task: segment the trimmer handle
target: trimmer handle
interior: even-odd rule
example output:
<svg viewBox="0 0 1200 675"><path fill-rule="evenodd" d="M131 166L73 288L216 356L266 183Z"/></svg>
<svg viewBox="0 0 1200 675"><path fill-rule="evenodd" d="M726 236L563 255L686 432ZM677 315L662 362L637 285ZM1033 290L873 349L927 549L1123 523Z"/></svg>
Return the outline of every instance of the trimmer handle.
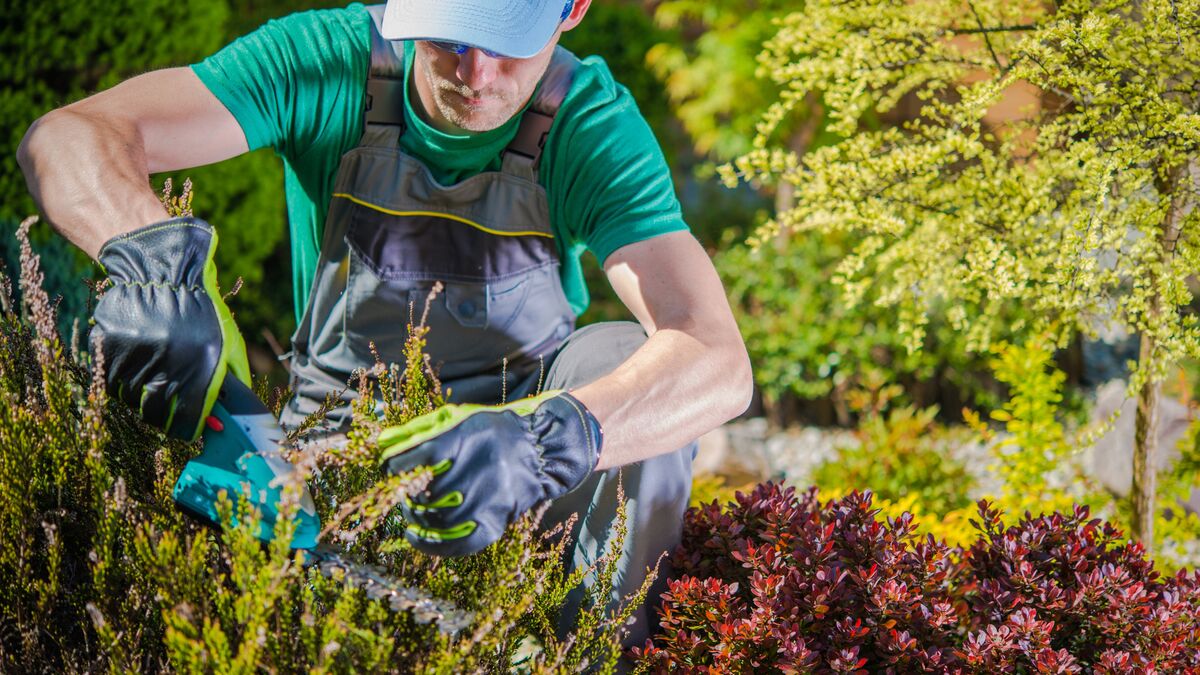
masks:
<svg viewBox="0 0 1200 675"><path fill-rule="evenodd" d="M243 416L261 414L272 414L270 410L258 397L251 388L246 385L231 372L227 372L223 381L216 404L222 406L229 414Z"/></svg>

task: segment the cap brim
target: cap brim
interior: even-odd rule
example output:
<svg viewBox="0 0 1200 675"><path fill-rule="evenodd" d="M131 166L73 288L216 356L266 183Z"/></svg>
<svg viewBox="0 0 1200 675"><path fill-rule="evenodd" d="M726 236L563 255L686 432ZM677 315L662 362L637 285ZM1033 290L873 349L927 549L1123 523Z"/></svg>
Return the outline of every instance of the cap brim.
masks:
<svg viewBox="0 0 1200 675"><path fill-rule="evenodd" d="M381 28L381 36L389 40L435 40L461 43L514 58L528 58L541 52L549 42L560 22L565 0L509 0L502 2L483 0L388 0Z"/></svg>

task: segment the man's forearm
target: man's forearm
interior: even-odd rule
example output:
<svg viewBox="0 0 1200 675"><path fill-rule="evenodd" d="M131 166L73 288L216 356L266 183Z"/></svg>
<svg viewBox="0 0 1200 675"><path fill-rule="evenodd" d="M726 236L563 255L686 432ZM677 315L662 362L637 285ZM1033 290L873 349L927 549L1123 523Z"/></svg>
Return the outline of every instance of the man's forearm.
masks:
<svg viewBox="0 0 1200 675"><path fill-rule="evenodd" d="M29 128L18 149L17 156L30 192L41 210L58 232L95 259L102 245L114 236L166 218L167 212L149 186L147 166L140 136L134 126L73 111L69 108L48 113Z"/></svg>
<svg viewBox="0 0 1200 675"><path fill-rule="evenodd" d="M572 392L599 420L604 431L604 446L597 469L604 469L639 461L677 449L744 411L749 404L752 388L751 370L744 346L736 330L714 331L665 328L655 331L645 344L611 374Z"/></svg>

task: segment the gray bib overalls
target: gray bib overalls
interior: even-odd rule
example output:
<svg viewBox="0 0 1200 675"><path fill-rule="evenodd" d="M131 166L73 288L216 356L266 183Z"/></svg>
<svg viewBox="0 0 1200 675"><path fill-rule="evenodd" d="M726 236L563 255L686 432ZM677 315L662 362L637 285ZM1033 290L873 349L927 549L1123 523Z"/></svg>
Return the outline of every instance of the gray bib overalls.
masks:
<svg viewBox="0 0 1200 675"><path fill-rule="evenodd" d="M292 384L295 394L280 421L294 427L332 392L343 391L346 402L355 395L346 385L354 370L374 366L371 342L385 363L401 363L411 311L419 319L431 287L438 281L445 286L429 308L428 352L451 401L494 403L530 394L545 367L545 389L579 387L613 370L647 338L639 326L629 323L599 324L574 332L574 317L561 286L558 254L545 191L537 181L538 160L558 107L571 85L579 60L558 47L514 138L503 153L501 171L484 172L449 186L439 185L421 162L402 151L399 141L405 129L403 43L384 40L379 34L383 5L368 7L373 19L370 75L366 84L364 132L358 146L344 154L338 169L309 303L293 337ZM662 553L678 544L683 513L689 495L693 445L679 451L621 468L631 518L617 589L623 594L636 589ZM547 516L547 525L579 512L571 565L589 564L601 555L616 508L616 470L595 473L580 488L554 502ZM629 644L644 641L650 613L638 611ZM348 423L348 405L326 416L335 427Z"/></svg>

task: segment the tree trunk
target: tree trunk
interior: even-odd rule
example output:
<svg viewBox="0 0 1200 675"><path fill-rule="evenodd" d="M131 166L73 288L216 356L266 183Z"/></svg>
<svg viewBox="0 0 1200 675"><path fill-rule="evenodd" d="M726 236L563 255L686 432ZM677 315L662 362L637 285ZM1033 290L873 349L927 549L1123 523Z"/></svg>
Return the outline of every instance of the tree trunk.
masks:
<svg viewBox="0 0 1200 675"><path fill-rule="evenodd" d="M1140 337L1139 369L1146 369L1147 378L1138 393L1136 417L1131 498L1133 509L1133 534L1149 552L1154 547L1154 524L1156 509L1157 468L1155 458L1157 451L1158 404L1160 396L1160 384L1157 371L1156 337L1144 331ZM1161 178L1156 186L1160 195L1171 200L1159 238L1161 267L1151 267L1146 276L1147 285L1153 289L1161 284L1160 274L1169 272L1183 222L1192 207L1190 195L1197 179L1195 162L1186 162L1160 174ZM1164 310L1161 295L1155 294L1151 299L1147 312L1147 323L1152 326L1157 325Z"/></svg>
<svg viewBox="0 0 1200 675"><path fill-rule="evenodd" d="M1135 442L1133 460L1133 479L1131 495L1133 510L1133 534L1148 550L1152 549L1154 538L1154 522L1157 475L1155 460L1157 449L1158 403L1160 395L1160 384L1151 377L1139 390L1135 421ZM1148 367L1153 356L1155 344L1152 336L1142 333L1138 367ZM1158 310L1158 303L1154 302L1151 311Z"/></svg>

